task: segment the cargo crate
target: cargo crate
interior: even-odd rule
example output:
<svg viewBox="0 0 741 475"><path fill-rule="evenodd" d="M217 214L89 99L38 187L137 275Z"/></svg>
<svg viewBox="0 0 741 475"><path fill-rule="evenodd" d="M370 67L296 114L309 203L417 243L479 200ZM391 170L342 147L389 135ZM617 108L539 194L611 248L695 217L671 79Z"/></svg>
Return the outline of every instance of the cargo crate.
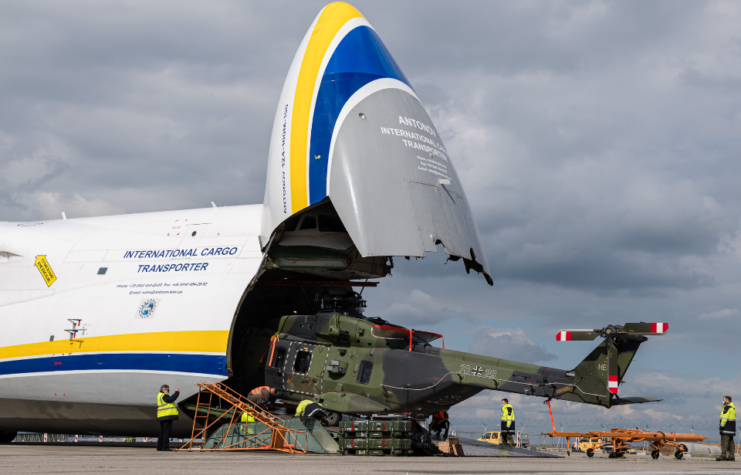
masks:
<svg viewBox="0 0 741 475"><path fill-rule="evenodd" d="M401 439L389 438L383 439L361 438L359 439L343 439L340 445L341 449L348 449L391 450L412 450L411 439Z"/></svg>
<svg viewBox="0 0 741 475"><path fill-rule="evenodd" d="M359 456L410 456L414 455L414 451L410 449L408 450L379 449L378 449L342 449L342 455Z"/></svg>

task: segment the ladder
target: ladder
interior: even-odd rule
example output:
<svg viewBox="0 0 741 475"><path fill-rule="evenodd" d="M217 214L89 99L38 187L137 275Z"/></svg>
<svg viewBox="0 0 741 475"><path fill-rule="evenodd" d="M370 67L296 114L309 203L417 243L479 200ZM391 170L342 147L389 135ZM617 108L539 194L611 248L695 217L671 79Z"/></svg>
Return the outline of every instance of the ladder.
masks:
<svg viewBox="0 0 741 475"><path fill-rule="evenodd" d="M292 453L306 453L309 439L307 432L288 428L283 420L276 418L266 411L222 383L213 383L205 382L196 384L199 388L191 438L179 451L213 451L236 450L271 450ZM245 412L249 412L255 420L254 424L261 423L265 428L258 433L254 428L252 434L246 434L244 439L225 446L225 441L232 432L233 427L241 422L237 419ZM214 448L205 448L206 436L211 428L217 428L228 423L228 427L221 439L216 443ZM211 422L211 410L214 397L218 398L232 407ZM197 427L197 421L204 419L201 429ZM201 442L195 442L200 437Z"/></svg>

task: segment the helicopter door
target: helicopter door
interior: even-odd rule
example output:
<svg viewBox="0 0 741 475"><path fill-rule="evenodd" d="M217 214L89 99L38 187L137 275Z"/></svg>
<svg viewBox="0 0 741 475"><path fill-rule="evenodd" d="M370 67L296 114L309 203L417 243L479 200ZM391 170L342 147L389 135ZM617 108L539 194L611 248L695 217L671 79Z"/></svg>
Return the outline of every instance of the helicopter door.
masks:
<svg viewBox="0 0 741 475"><path fill-rule="evenodd" d="M315 358L315 345L304 342L297 342L293 341L289 343L289 351L287 355L287 362L285 366L284 379L284 389L290 393L300 395L311 396L321 391L317 386L319 382L318 376L321 372L322 363L321 358Z"/></svg>
<svg viewBox="0 0 741 475"><path fill-rule="evenodd" d="M278 389L285 389L285 385L287 365L290 351L290 342L282 341L278 341L273 348L269 346L263 358L266 358L265 365L265 383L270 387Z"/></svg>

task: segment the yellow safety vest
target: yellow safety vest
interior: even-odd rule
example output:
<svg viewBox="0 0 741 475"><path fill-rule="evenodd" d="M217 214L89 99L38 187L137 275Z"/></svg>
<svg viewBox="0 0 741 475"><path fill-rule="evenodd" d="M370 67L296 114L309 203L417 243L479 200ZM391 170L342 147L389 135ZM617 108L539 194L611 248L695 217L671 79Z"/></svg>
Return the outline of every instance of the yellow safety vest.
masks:
<svg viewBox="0 0 741 475"><path fill-rule="evenodd" d="M734 404L732 402L724 405L721 410L720 421L720 425L721 433L726 434L731 434L735 435L736 431L736 412Z"/></svg>
<svg viewBox="0 0 741 475"><path fill-rule="evenodd" d="M250 414L249 413L249 416L247 412L243 412L241 418L241 422L254 422L256 421L254 417Z"/></svg>
<svg viewBox="0 0 741 475"><path fill-rule="evenodd" d="M507 427L511 427L511 423L515 421L515 416L513 407L509 404L505 404L507 405L502 406L502 415L501 420L507 422Z"/></svg>
<svg viewBox="0 0 741 475"><path fill-rule="evenodd" d="M300 416L304 415L305 409L307 405L314 403L314 401L310 400L302 400L297 407L295 415ZM316 403L320 406L321 408L321 404Z"/></svg>
<svg viewBox="0 0 741 475"><path fill-rule="evenodd" d="M246 431L247 435L253 435L255 432L255 424L256 420L251 413L243 412L241 418L241 422L245 423Z"/></svg>
<svg viewBox="0 0 741 475"><path fill-rule="evenodd" d="M158 405L157 415L158 419L169 416L178 416L178 411L176 405L173 403L169 403L165 402L163 398L167 393L160 392L157 397L157 407Z"/></svg>

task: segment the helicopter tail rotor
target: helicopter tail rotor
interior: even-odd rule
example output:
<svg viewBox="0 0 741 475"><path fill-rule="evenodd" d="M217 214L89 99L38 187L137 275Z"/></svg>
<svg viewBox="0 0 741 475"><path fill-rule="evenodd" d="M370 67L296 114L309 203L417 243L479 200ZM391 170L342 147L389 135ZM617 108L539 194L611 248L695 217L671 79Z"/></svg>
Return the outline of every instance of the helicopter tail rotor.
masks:
<svg viewBox="0 0 741 475"><path fill-rule="evenodd" d="M647 340L646 336L663 335L668 331L669 323L628 323L624 325L609 325L600 329L588 329L560 330L556 336L556 341L594 341L598 336L606 339L588 357L577 366L575 373L582 386L591 390L595 395L602 394L610 398L617 398L618 388L627 369L641 343ZM606 387L608 393L604 393Z"/></svg>

